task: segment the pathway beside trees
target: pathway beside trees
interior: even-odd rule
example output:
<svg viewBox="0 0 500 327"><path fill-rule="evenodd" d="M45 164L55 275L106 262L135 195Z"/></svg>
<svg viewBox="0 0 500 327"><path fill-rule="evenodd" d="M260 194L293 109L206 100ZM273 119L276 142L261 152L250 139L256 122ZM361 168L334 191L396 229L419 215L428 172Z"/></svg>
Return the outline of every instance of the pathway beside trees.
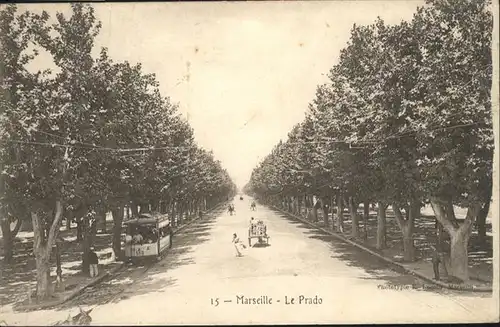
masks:
<svg viewBox="0 0 500 327"><path fill-rule="evenodd" d="M359 226L361 238L351 238L351 220L348 213L344 212L345 229L343 233L338 234L377 253L390 260L401 264L408 269L424 274L429 280L434 280L434 273L432 265L432 246L436 245L435 217L430 215L423 215L415 221L414 239L415 253L415 259L411 262L405 262L403 255L404 249L402 238L399 232L395 216L389 208L387 212L387 222L386 247L382 249L377 249L377 207L369 208L369 218L360 222ZM493 279L493 255L492 248L488 251L483 250L483 245L476 232L471 237L469 255L469 271L470 279L467 283L460 286L460 282L447 275L449 268L449 262L445 263L447 268L440 267L440 278L441 282L453 284L456 288L467 291L475 289L487 289L492 287ZM318 220L313 220L312 210L308 208L302 208L300 213L291 211L285 206L279 204L276 208L302 218L315 226L329 230L331 225L335 223L332 214L328 212L328 223L324 218L324 211L318 211ZM490 246L493 239L491 232L491 224L487 224L487 241ZM445 235L441 241L443 247L449 246L449 238ZM362 207L358 212L359 217L365 212ZM427 208L426 213L431 213L432 209ZM365 221L367 226L365 230Z"/></svg>
<svg viewBox="0 0 500 327"><path fill-rule="evenodd" d="M364 238L362 224L373 222L368 211L358 216L360 205L367 209L370 204L377 204L376 249L387 249L393 235L398 234L402 242L402 257L405 262L413 262L420 255L415 247L421 237L431 242L430 232L415 234L421 230L422 208L430 206L433 212L436 239L448 238L450 243L436 242L437 250L449 256L449 273L460 281L470 281L470 251L482 250L490 254L492 246L486 230L486 222L492 197L492 167L494 144L492 120L492 102L492 60L491 45L493 22L488 0L475 1L459 0L455 1L427 0L424 7L419 7L412 20L389 26L381 18L366 26L353 26L348 44L341 51L338 63L329 70L329 82L317 87L316 97L311 101L305 119L291 130L286 141L280 141L271 152L254 170L245 191L265 201L298 213L305 207L311 208L312 221L318 221L318 209L328 206L338 212L348 211L349 218L335 214L334 224L327 220L330 227L355 239ZM465 211L465 216L458 220L456 207ZM388 215L395 218L389 223ZM477 238L470 238L477 231Z"/></svg>
<svg viewBox="0 0 500 327"><path fill-rule="evenodd" d="M236 187L226 171L212 153L198 146L194 139L193 129L168 97L160 93L158 82L153 74L144 72L140 63L116 62L111 59L106 48L101 48L98 56L93 55L94 42L101 28L91 5L73 2L70 15L57 13L53 25L47 12L19 11L15 4L5 5L0 11L0 52L3 70L0 88L0 179L0 217L3 237L4 263L14 265L9 273L17 274L15 266L23 265L14 246L14 240L22 225L26 225L33 233L32 259L36 268L36 297L38 301L51 299L53 291L52 274L54 250L64 220L77 222L77 239L83 253L82 272L88 273L90 248L98 237L97 230L101 228L107 212L111 212L113 225L105 228L107 232L112 231L112 248L116 259L120 259L120 238L122 221L129 216L135 217L141 212L153 212L168 213L173 222L181 224L187 217L209 208L235 194ZM29 65L42 50L52 57L53 66L46 70L34 71Z"/></svg>

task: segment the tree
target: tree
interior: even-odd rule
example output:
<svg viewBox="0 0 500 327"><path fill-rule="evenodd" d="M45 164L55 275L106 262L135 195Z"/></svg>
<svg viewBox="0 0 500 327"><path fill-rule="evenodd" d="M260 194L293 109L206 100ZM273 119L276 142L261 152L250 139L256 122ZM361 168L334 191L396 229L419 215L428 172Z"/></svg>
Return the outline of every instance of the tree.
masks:
<svg viewBox="0 0 500 327"><path fill-rule="evenodd" d="M25 163L26 153L20 145L12 140L18 140L21 135L26 133L21 118L23 107L26 103L26 93L32 92L37 86L36 81L39 74L32 74L25 69L26 65L38 55L37 51L29 51L29 46L34 42L33 31L42 28L48 18L45 14L37 15L27 11L18 15L16 5L10 4L0 11L0 75L2 79L0 102L0 138L2 145L0 149L0 165L1 175L0 185L1 199L0 203L1 225L5 252L4 259L7 263L11 261L13 254L13 241L23 222L30 219L26 204L23 200L24 191L22 187L27 179L26 162ZM11 231L11 225L15 222L15 227Z"/></svg>
<svg viewBox="0 0 500 327"><path fill-rule="evenodd" d="M303 181L307 189L317 194L322 192L313 181L319 177L331 184L328 192L337 191L339 213L338 230L342 230L342 213L346 195L352 219L352 236L358 236L357 204L361 201L365 202L365 214L369 202L378 201L377 249L385 248L385 211L390 204L402 234L405 260L412 261L415 257L413 238L414 221L419 218L421 206L429 199L439 221L451 235L451 257L452 273L462 279L467 280L467 245L473 223L477 218L481 236L485 234L484 223L491 199L491 167L493 148L493 135L491 125L491 18L487 1L459 1L452 3L442 0L434 0L418 10L412 21L388 27L380 18L373 25L353 27L348 45L341 52L339 63L330 70L330 83L318 87L316 96L302 125L302 130L309 133L306 138L300 139L295 147L284 149L294 157L285 159L281 151L274 150L252 173L250 184L252 191L258 194L266 194L265 184L277 178L282 183L289 185L287 179L276 177L274 166L279 166L291 169L300 162L297 157L303 144L312 143L319 144L318 151L310 151L308 173ZM457 220L453 211L454 204L468 208L468 214L462 224Z"/></svg>
<svg viewBox="0 0 500 327"><path fill-rule="evenodd" d="M131 205L133 211L156 210L165 211L167 205L175 205L182 216L185 211L192 215L195 201L214 205L227 195L234 194L236 188L227 173L211 154L199 149L194 141L193 132L188 123L179 117L177 107L161 96L158 82L153 74L145 74L140 64L114 63L108 56L107 49L102 49L98 58L92 58L93 44L101 25L95 18L93 7L81 4L73 4L70 18L57 12L55 25L47 26L48 15L44 12L38 16L28 12L16 16L15 5L1 11L2 47L2 75L7 77L2 85L0 122L1 126L0 136L2 143L8 145L0 150L2 206L6 219L1 222L7 243L11 243L10 223L16 217L18 222L30 214L34 230L34 251L37 269L37 295L40 300L50 296L50 257L65 210L68 217L75 217L79 226L78 239L83 242L83 271L88 270L88 253L96 232L96 219L103 219L106 212L111 209L114 221L112 246L117 258L120 253L120 239L124 206ZM24 66L35 56L26 52L31 41L49 52L58 68L57 72L46 71L30 74ZM184 167L186 159L191 163Z"/></svg>
<svg viewBox="0 0 500 327"><path fill-rule="evenodd" d="M420 45L424 54L422 68L419 74L420 88L425 90L420 106L424 120L420 127L420 147L419 151L422 155L422 164L428 195L437 219L451 236L451 274L463 280L468 280L468 242L474 222L491 201L491 186L493 147L493 137L491 113L491 52L492 16L488 8L490 1L456 1L452 3L437 0L427 2L430 6L420 9L414 19L414 25L421 38ZM463 222L459 222L454 215L453 204L467 208L467 214Z"/></svg>

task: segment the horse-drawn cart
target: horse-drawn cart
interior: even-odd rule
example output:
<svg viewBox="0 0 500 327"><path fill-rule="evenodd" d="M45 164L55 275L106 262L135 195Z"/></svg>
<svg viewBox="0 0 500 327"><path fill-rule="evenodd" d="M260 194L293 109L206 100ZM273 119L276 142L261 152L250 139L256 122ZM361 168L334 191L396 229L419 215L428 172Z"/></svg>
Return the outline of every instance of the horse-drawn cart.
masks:
<svg viewBox="0 0 500 327"><path fill-rule="evenodd" d="M249 228L248 237L248 243L251 248L251 241L253 238L257 238L259 244L264 244L269 245L269 240L270 236L267 233L267 226L261 221L259 221L255 224L251 224Z"/></svg>

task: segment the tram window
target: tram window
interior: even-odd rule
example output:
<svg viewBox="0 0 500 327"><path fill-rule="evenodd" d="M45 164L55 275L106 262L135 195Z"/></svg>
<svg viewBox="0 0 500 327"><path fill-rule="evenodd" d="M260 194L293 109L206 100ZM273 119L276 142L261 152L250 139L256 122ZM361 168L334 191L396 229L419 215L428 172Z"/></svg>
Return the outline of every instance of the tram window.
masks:
<svg viewBox="0 0 500 327"><path fill-rule="evenodd" d="M133 244L142 244L155 243L158 238L155 226L141 225L129 225L127 232L127 235L131 235Z"/></svg>
<svg viewBox="0 0 500 327"><path fill-rule="evenodd" d="M157 242L158 238L157 231L156 227L152 226L145 226L144 231L144 235L145 243L153 243Z"/></svg>
<svg viewBox="0 0 500 327"><path fill-rule="evenodd" d="M161 228L160 229L160 238L163 238L169 235L170 233L170 226L165 226Z"/></svg>
<svg viewBox="0 0 500 327"><path fill-rule="evenodd" d="M135 244L142 244L144 241L144 236L141 229L141 226L131 225L130 225L128 229L128 233L126 233L132 237L132 242Z"/></svg>

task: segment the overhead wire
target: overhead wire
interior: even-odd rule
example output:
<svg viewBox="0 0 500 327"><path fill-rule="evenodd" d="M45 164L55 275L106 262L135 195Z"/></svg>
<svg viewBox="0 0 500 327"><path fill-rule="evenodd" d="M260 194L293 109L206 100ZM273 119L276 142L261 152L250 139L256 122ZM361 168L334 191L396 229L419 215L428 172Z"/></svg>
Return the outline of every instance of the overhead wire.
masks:
<svg viewBox="0 0 500 327"><path fill-rule="evenodd" d="M20 140L5 140L3 143L7 142L20 144L57 147L77 148L84 149L105 151L126 152L138 152L174 149L187 149L198 148L199 146L195 144L191 145L172 146L150 147L124 148L118 148L106 147L99 145L70 140L69 143L63 144L52 142L40 142ZM395 139L414 135L419 132L417 130L393 134L382 139L374 140L364 139L351 141L343 139L324 138L320 141L316 140L316 141L283 142L283 144L321 144L340 143L349 144L350 148L363 148L361 147L353 147L352 143L363 144L378 144L391 139ZM467 124L460 124L427 130L425 132L430 132L440 130L451 129L471 126L479 124L481 122L475 122ZM31 128L33 131L50 136L62 139L67 140L65 137L36 129ZM464 84L460 85L459 89L464 88L473 81L472 79ZM445 99L435 107L438 108L445 103L448 99ZM361 85L362 87L368 83L368 81ZM364 98L361 98L364 102L368 104ZM485 68L492 65L486 64ZM491 107L495 106L492 102Z"/></svg>
<svg viewBox="0 0 500 327"><path fill-rule="evenodd" d="M415 132L416 131L407 131L409 132L397 133L396 133L387 137L382 139L382 141L384 141L393 138L398 138L399 135L402 135ZM475 80L473 78L465 83L460 84L457 88L455 92L459 92L459 91L467 86L472 82ZM381 141L365 140L359 140L361 141L351 142L352 143L378 143ZM438 108L444 104L450 99L446 98L441 101L438 105L434 106L433 107L437 109ZM481 69L486 68L490 68L493 66L490 64L485 64L485 65L481 67ZM357 88L362 88L366 86L370 81L366 81L366 82L362 84ZM359 98L367 105L371 105L362 97ZM343 141L339 140L331 143L343 143L341 142ZM453 117L461 113L457 113L453 115L452 114ZM352 88L350 84L350 83L347 82L350 88ZM355 66L360 67L359 63ZM322 142L313 142L316 143L324 143ZM491 106L493 107L494 105L492 102ZM357 118L356 116L353 118ZM344 143L348 143L350 142L346 142Z"/></svg>

